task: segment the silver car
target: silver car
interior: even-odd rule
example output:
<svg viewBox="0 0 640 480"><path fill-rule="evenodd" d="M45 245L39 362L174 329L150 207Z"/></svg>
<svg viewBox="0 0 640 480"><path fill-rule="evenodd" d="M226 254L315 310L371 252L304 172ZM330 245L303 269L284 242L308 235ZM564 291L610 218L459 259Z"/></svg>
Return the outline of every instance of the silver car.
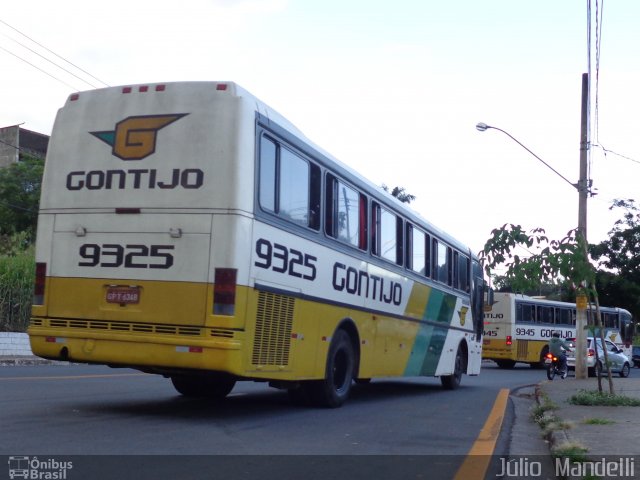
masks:
<svg viewBox="0 0 640 480"><path fill-rule="evenodd" d="M610 368L612 373L617 373L623 378L629 375L631 368L631 361L612 341L606 340L604 344L607 350L607 354ZM604 360L604 353L602 349L602 340L598 338L596 342L598 348L596 361L596 353L594 347L594 337L587 337L587 353L586 360L589 376L600 375L604 372L606 372ZM575 369L575 339L571 339L567 342L573 346L573 352L567 352L567 365L570 370Z"/></svg>

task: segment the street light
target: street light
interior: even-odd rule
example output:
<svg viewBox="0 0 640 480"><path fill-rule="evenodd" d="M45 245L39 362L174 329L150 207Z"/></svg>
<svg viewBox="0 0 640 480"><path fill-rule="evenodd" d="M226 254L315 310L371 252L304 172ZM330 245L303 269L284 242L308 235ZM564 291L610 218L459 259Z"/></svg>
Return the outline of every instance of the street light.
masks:
<svg viewBox="0 0 640 480"><path fill-rule="evenodd" d="M579 183L573 183L561 174L523 144L510 134L504 130L497 127L491 126L481 122L476 125L476 130L483 132L488 129L492 129L497 130L503 133L509 137L532 155L550 169L557 175L563 179L566 182L579 191Z"/></svg>
<svg viewBox="0 0 640 480"><path fill-rule="evenodd" d="M578 229L578 237L586 246L587 237L586 233L587 205L587 195L591 186L587 178L588 128L587 130L588 107L588 74L584 73L582 77L582 100L581 123L580 164L580 180L576 183L572 183L523 144L507 132L497 127L491 126L481 122L476 125L476 129L481 132L491 129L498 130L509 137L578 191L579 196ZM586 337L584 329L587 323L587 303L585 295L579 294L576 299L576 352L586 352ZM587 375L586 359L580 354L575 354L575 379L585 379ZM585 247L585 256L588 254Z"/></svg>

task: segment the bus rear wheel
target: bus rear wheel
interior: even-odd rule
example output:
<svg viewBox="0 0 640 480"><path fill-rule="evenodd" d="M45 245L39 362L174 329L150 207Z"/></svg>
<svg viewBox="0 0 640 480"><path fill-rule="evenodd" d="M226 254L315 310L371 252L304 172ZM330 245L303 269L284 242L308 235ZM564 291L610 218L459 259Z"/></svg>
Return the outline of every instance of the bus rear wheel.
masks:
<svg viewBox="0 0 640 480"><path fill-rule="evenodd" d="M174 388L181 394L187 397L201 397L215 399L221 399L225 397L231 392L236 382L234 378L227 376L180 375L175 375L171 377Z"/></svg>
<svg viewBox="0 0 640 480"><path fill-rule="evenodd" d="M515 365L516 362L512 360L496 360L496 362L499 368L504 369L513 369Z"/></svg>
<svg viewBox="0 0 640 480"><path fill-rule="evenodd" d="M318 405L333 408L340 407L348 398L354 376L355 362L355 352L353 344L349 335L345 330L340 329L336 331L332 339L327 357L325 376L324 380L307 382L303 383L303 389L307 391L312 401Z"/></svg>
<svg viewBox="0 0 640 480"><path fill-rule="evenodd" d="M454 373L451 375L446 375L440 377L442 385L445 389L453 390L458 388L460 386L463 372L466 370L467 360L466 352L463 350L462 346L459 346L457 351L455 360Z"/></svg>

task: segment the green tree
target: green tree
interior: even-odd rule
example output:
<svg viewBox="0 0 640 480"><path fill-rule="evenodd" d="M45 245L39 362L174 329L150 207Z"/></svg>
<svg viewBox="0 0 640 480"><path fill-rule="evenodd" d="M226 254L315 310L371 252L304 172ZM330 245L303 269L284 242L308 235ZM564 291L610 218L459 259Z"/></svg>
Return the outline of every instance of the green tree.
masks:
<svg viewBox="0 0 640 480"><path fill-rule="evenodd" d="M30 240L34 239L36 228L44 161L27 155L21 155L21 161L0 169L0 234L5 236L25 232Z"/></svg>
<svg viewBox="0 0 640 480"><path fill-rule="evenodd" d="M408 204L417 198L414 195L407 193L404 187L400 187L396 186L390 191L387 185L383 184L381 187L384 191L389 193L400 201Z"/></svg>
<svg viewBox="0 0 640 480"><path fill-rule="evenodd" d="M593 336L597 330L603 344L604 342L602 324L600 316L599 299L596 283L595 267L589 261L587 245L583 237L575 230L570 231L562 240L549 240L543 229L539 228L527 232L519 225L510 224L494 230L480 255L487 273L491 276L491 271L498 267L506 268L505 277L517 291L525 291L549 282L558 283L568 281L574 285L579 295L584 295L596 305L596 324L591 326ZM614 387L609 369L608 376L610 394L614 394ZM527 253L524 257L513 252L523 250ZM597 376L599 391L602 391L601 378ZM603 361L607 362L607 353L605 349Z"/></svg>
<svg viewBox="0 0 640 480"><path fill-rule="evenodd" d="M635 319L640 319L640 209L633 199L622 200L616 199L609 210L620 209L624 212L622 218L615 222L608 239L598 244L590 245L590 255L598 264L600 268L597 273L597 287L603 303L624 307L631 311Z"/></svg>

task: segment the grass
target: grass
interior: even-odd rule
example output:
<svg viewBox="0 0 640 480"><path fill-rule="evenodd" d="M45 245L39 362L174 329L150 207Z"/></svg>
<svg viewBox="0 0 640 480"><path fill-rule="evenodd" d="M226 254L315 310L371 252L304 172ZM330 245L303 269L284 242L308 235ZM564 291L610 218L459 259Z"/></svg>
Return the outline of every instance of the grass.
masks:
<svg viewBox="0 0 640 480"><path fill-rule="evenodd" d="M557 405L550 401L547 396L541 395L542 403L537 405L531 409L531 420L539 425L543 432L543 436L547 437L549 435L554 431L560 430L564 430L572 428L572 425L568 422L563 421L554 414L552 413L559 408Z"/></svg>
<svg viewBox="0 0 640 480"><path fill-rule="evenodd" d="M569 421L564 421L556 417L552 417L550 421L546 422L545 426L540 425L543 429L543 435L546 439L553 431L568 430L574 427L573 423Z"/></svg>
<svg viewBox="0 0 640 480"><path fill-rule="evenodd" d="M589 425L605 425L614 424L617 422L607 419L593 418L583 419L583 423Z"/></svg>
<svg viewBox="0 0 640 480"><path fill-rule="evenodd" d="M531 409L531 418L534 422L539 424L544 429L547 423L549 423L549 419L555 419L558 418L552 415L548 415L547 413L558 409L558 406L554 404L547 399L543 403L537 405Z"/></svg>
<svg viewBox="0 0 640 480"><path fill-rule="evenodd" d="M640 399L628 397L623 395L613 395L609 393L596 391L579 390L576 394L572 395L568 400L572 405L595 406L640 406Z"/></svg>
<svg viewBox="0 0 640 480"><path fill-rule="evenodd" d="M554 448L551 453L556 458L569 458L570 462L584 462L588 460L586 454L589 450L584 445L579 442L575 441L569 441L571 442L566 442Z"/></svg>
<svg viewBox="0 0 640 480"><path fill-rule="evenodd" d="M35 268L33 249L13 255L0 256L0 331L25 332L30 320Z"/></svg>

